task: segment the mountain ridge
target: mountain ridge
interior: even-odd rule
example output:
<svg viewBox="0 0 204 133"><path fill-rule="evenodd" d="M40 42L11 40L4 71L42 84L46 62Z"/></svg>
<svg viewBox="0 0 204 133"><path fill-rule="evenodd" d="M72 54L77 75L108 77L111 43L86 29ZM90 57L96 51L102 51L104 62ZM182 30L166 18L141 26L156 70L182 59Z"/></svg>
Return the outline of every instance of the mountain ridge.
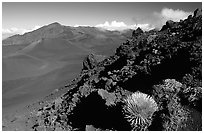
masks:
<svg viewBox="0 0 204 133"><path fill-rule="evenodd" d="M74 35L71 34L77 34L76 30L80 31L84 31L89 34L90 34L91 31L96 32L96 31L102 34L106 32L109 33L113 32L115 31L103 30L98 29L100 28L88 26L82 26L76 27L61 25L61 24L57 22L52 22L54 23L49 24L32 31L22 34L23 35L18 34L11 36L3 40L2 39L2 44L5 45L25 44L28 44L33 42L34 41L44 38L54 38L59 36L64 32L67 36L63 35L61 35L63 37L70 38ZM122 32L121 33L125 34L125 32L130 30L132 29L127 29L129 30L125 30Z"/></svg>

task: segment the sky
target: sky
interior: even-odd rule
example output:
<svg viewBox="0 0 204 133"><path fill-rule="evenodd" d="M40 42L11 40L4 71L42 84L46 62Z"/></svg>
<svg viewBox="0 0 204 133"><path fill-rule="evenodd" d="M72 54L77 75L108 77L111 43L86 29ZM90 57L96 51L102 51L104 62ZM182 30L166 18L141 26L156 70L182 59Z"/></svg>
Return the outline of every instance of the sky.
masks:
<svg viewBox="0 0 204 133"><path fill-rule="evenodd" d="M105 3L101 2L91 3L76 2L78 3L64 2L2 2L2 37L4 38L13 34L22 34L24 33L54 22L57 22L63 25L70 26L93 26L103 28L110 30L123 30L123 29L140 27L144 30L149 30L155 28L160 28L166 21L170 19L175 21L179 21L188 17L188 15L193 14L193 11L197 8L202 8L202 2L196 2L192 3L188 2L179 2L181 3L173 2L167 2L163 3L155 2L143 2L145 3L137 2L111 2Z"/></svg>

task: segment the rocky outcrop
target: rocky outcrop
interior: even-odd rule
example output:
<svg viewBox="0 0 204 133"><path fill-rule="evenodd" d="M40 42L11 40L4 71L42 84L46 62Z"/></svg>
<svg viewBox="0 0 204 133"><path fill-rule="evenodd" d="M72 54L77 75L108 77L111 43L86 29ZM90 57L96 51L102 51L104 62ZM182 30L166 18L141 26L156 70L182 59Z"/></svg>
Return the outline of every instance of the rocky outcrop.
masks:
<svg viewBox="0 0 204 133"><path fill-rule="evenodd" d="M179 24L171 20L169 20L165 23L167 24L163 26L161 30L162 31L168 29L176 28L178 25Z"/></svg>
<svg viewBox="0 0 204 133"><path fill-rule="evenodd" d="M132 36L132 37L136 37L144 32L143 31L139 26L137 29L133 31Z"/></svg>
<svg viewBox="0 0 204 133"><path fill-rule="evenodd" d="M115 54L100 61L94 55L90 55L85 59L82 72L74 81L73 87L67 87L67 92L61 96L61 98L45 107L38 110L36 123L34 129L37 130L57 130L55 129L67 130L133 130L126 118L122 109L124 106L124 99L136 92L140 92L152 97L158 106L158 110L153 113L151 123L145 130L155 131L162 130L168 131L181 130L202 130L202 120L199 119L202 113L202 90L201 92L202 75L202 16L196 9L194 16L179 22L174 22L170 21L166 23L166 27L159 31L143 32L139 30L139 34L134 33L132 40L127 41L117 48Z"/></svg>
<svg viewBox="0 0 204 133"><path fill-rule="evenodd" d="M102 61L105 57L105 56L93 54L88 55L86 58L85 58L83 62L83 66L82 70L89 70L94 68L94 66L95 68L97 64Z"/></svg>
<svg viewBox="0 0 204 133"><path fill-rule="evenodd" d="M194 17L198 17L202 16L202 10L200 9L196 9L194 12Z"/></svg>

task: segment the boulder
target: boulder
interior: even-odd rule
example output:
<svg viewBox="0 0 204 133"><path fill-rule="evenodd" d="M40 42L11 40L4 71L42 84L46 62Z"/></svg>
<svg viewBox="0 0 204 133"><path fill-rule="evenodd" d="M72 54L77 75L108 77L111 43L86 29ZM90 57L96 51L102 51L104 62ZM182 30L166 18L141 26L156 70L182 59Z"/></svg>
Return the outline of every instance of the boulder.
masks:
<svg viewBox="0 0 204 133"><path fill-rule="evenodd" d="M89 70L95 68L93 67L97 67L95 66L100 62L105 59L105 56L102 55L90 54L84 59L83 63L83 67L82 70Z"/></svg>
<svg viewBox="0 0 204 133"><path fill-rule="evenodd" d="M101 89L100 90L99 88L98 93L102 98L103 99L107 102L105 104L108 106L115 105L116 97L114 93L109 93L108 91Z"/></svg>
<svg viewBox="0 0 204 133"><path fill-rule="evenodd" d="M92 126L94 125L86 125L86 131L96 131L95 127Z"/></svg>
<svg viewBox="0 0 204 133"><path fill-rule="evenodd" d="M164 26L162 27L161 31L165 31L164 30L173 28L175 24L175 22L171 20L168 20Z"/></svg>

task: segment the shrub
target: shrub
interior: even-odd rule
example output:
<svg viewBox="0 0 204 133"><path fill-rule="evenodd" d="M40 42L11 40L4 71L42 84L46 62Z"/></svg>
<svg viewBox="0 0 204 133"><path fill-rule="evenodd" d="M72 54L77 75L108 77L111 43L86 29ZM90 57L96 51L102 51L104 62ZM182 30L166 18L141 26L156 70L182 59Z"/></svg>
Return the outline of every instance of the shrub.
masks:
<svg viewBox="0 0 204 133"><path fill-rule="evenodd" d="M167 90L175 92L179 92L180 90L180 86L181 88L182 84L174 79L167 79L163 81L165 82L164 83L163 87Z"/></svg>
<svg viewBox="0 0 204 133"><path fill-rule="evenodd" d="M185 98L182 98L185 96L183 92L185 91L183 90L185 86L186 85L182 84L174 79L165 79L163 82L163 84L157 85L154 86L153 95L154 98L157 102L160 112L158 116L161 120L163 124L159 126L161 126L163 130L168 131L176 131L181 129L184 128L186 123L189 116L189 112L187 107L182 105L181 102L181 101L186 102L186 100L184 101Z"/></svg>
<svg viewBox="0 0 204 133"><path fill-rule="evenodd" d="M200 87L188 87L184 88L181 94L180 95L180 96L182 100L183 101L181 101L183 105L186 105L191 107L197 110L198 111L202 112L202 88Z"/></svg>
<svg viewBox="0 0 204 133"><path fill-rule="evenodd" d="M138 92L136 92L129 96L124 100L125 104L123 108L125 116L125 117L132 127L133 129L131 130L146 130L148 126L150 126L152 120L152 116L154 112L158 110L157 103L154 101L155 100L146 94Z"/></svg>
<svg viewBox="0 0 204 133"><path fill-rule="evenodd" d="M173 97L177 97L178 92L179 93L182 86L182 84L174 79L165 79L164 81L163 79L163 84L155 85L154 84L153 95L154 99L158 102L156 103L164 103L164 101L167 101L169 103L172 99Z"/></svg>

